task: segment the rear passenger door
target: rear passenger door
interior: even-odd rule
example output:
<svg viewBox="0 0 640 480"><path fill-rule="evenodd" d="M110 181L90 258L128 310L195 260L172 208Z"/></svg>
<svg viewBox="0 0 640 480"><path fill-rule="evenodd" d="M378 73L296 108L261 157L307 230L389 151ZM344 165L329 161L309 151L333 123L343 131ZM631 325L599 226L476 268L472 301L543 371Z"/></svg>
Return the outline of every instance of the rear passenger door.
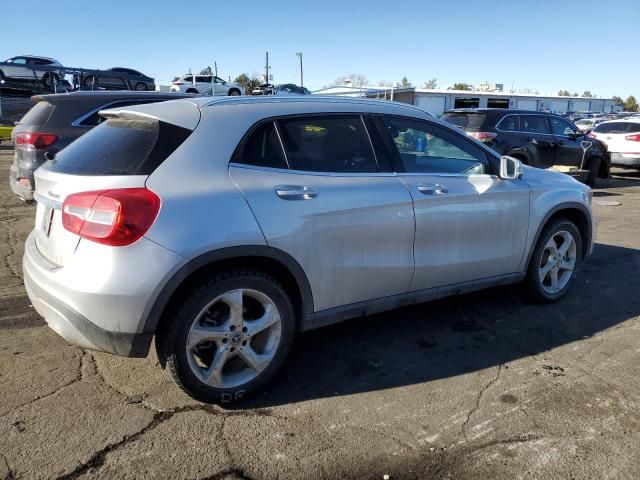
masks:
<svg viewBox="0 0 640 480"><path fill-rule="evenodd" d="M389 172L381 172L365 123L370 120L354 114L296 116L266 121L254 128L233 157L230 167L231 176L245 195L269 245L292 255L305 271L310 282L316 311L406 292L410 284L413 268L414 217L411 196L401 181Z"/></svg>
<svg viewBox="0 0 640 480"><path fill-rule="evenodd" d="M520 130L523 136L524 148L527 153L530 165L539 168L548 168L554 165L556 149L556 141L550 130L545 114L520 114Z"/></svg>
<svg viewBox="0 0 640 480"><path fill-rule="evenodd" d="M430 122L400 117L383 117L378 118L380 132L386 136L385 142L394 157L397 174L406 185L413 198L416 224L414 256L415 270L410 291L446 286L518 272L526 241L529 213L529 186L522 180L504 180L494 175L486 151L465 136Z"/></svg>

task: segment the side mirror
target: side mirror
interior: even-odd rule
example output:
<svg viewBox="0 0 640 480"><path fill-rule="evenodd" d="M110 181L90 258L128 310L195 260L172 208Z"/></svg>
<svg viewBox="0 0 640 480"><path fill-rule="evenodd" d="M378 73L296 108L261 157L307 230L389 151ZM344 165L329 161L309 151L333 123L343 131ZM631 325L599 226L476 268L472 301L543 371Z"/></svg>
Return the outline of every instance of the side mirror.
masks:
<svg viewBox="0 0 640 480"><path fill-rule="evenodd" d="M523 173L522 164L520 161L512 157L506 156L502 156L500 160L500 168L499 177L502 179L513 180L521 178Z"/></svg>

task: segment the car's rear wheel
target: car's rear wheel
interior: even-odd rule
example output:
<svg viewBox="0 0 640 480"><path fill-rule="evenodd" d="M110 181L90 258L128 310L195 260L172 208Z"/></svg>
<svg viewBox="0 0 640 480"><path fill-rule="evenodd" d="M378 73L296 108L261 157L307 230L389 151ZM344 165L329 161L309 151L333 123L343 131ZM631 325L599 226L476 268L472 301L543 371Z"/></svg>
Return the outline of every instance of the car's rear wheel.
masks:
<svg viewBox="0 0 640 480"><path fill-rule="evenodd" d="M147 86L145 83L139 82L135 85L135 90L138 91L147 91Z"/></svg>
<svg viewBox="0 0 640 480"><path fill-rule="evenodd" d="M241 94L240 90L236 89L237 88L233 88L229 90L228 95L231 96L240 96Z"/></svg>
<svg viewBox="0 0 640 480"><path fill-rule="evenodd" d="M188 88L186 91L186 93L191 94L198 94L198 93L197 89L193 88Z"/></svg>
<svg viewBox="0 0 640 480"><path fill-rule="evenodd" d="M244 399L270 379L282 365L291 347L295 332L295 315L293 306L286 291L277 280L262 272L251 271L231 271L215 276L196 289L188 289L180 302L180 306L170 315L171 322L163 336L163 348L168 370L175 382L187 393L195 399L206 402L229 403Z"/></svg>
<svg viewBox="0 0 640 480"><path fill-rule="evenodd" d="M558 219L546 226L541 234L532 256L525 281L526 286L530 294L535 300L543 302L552 302L560 299L566 294L574 280L578 268L582 259L582 238L580 232L573 222L563 219Z"/></svg>

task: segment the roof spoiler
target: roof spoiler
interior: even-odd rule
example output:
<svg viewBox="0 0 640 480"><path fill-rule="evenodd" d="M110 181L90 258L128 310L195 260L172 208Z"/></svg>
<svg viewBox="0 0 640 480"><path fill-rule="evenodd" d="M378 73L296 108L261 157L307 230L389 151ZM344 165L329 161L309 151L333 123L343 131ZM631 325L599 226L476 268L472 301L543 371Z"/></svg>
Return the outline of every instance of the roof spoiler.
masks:
<svg viewBox="0 0 640 480"><path fill-rule="evenodd" d="M100 115L106 118L119 118L135 120L147 119L150 120L161 121L194 131L200 120L201 112L198 106L189 100L184 99L182 100L174 100L155 103L129 106L121 108L115 108L98 111Z"/></svg>

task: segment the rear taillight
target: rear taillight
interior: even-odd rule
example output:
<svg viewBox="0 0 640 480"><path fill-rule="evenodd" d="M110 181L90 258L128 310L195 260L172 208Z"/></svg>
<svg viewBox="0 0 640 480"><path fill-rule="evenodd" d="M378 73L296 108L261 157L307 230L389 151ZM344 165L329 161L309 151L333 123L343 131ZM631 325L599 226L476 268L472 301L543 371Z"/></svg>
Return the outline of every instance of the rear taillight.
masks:
<svg viewBox="0 0 640 480"><path fill-rule="evenodd" d="M496 133L486 132L467 132L467 135L480 141L481 142L485 143L489 142L497 136L497 134Z"/></svg>
<svg viewBox="0 0 640 480"><path fill-rule="evenodd" d="M640 133L636 134L630 135L627 135L625 136L625 140L631 141L635 141L640 142Z"/></svg>
<svg viewBox="0 0 640 480"><path fill-rule="evenodd" d="M597 139L597 135L592 132L589 132L587 135L588 137L593 139Z"/></svg>
<svg viewBox="0 0 640 480"><path fill-rule="evenodd" d="M48 148L54 144L59 138L56 134L40 132L22 132L15 135L15 144L17 148L28 150L40 150Z"/></svg>
<svg viewBox="0 0 640 480"><path fill-rule="evenodd" d="M71 194L64 200L62 208L62 222L65 229L86 239L111 246L122 246L132 244L143 236L155 221L160 208L160 198L153 192L145 188L126 188L121 189L94 191Z"/></svg>

